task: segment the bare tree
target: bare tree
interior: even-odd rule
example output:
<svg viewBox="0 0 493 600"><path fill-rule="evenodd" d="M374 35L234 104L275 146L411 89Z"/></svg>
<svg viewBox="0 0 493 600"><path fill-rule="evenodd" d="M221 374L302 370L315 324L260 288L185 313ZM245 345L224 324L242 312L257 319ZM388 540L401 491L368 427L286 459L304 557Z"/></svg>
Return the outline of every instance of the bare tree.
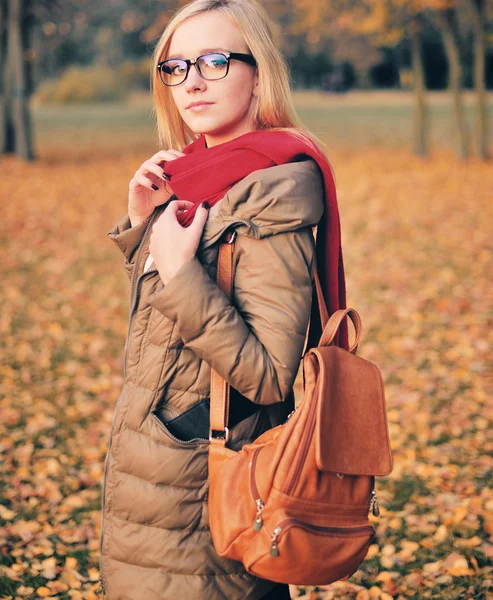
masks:
<svg viewBox="0 0 493 600"><path fill-rule="evenodd" d="M0 103L0 135L1 153L15 153L25 160L34 160L31 118L29 108L29 96L32 90L30 83L30 70L26 63L26 53L29 48L34 20L32 9L31 0L0 0Z"/></svg>
<svg viewBox="0 0 493 600"><path fill-rule="evenodd" d="M477 112L476 115L476 134L475 138L476 142L477 153L481 159L488 160L490 157L488 149L488 122L486 112L486 103L487 99L486 94L485 69L485 34L486 12L488 7L487 0L469 0L473 16L474 40L474 82L476 93Z"/></svg>
<svg viewBox="0 0 493 600"><path fill-rule="evenodd" d="M438 8L433 12L442 33L449 66L449 90L451 94L456 137L458 146L459 154L462 159L466 159L469 153L468 144L468 135L462 99L462 64L460 50L460 40L457 13L457 5L450 5L443 9Z"/></svg>
<svg viewBox="0 0 493 600"><path fill-rule="evenodd" d="M428 155L428 113L425 101L425 93L426 87L423 63L422 42L422 21L417 15L408 25L408 32L411 42L411 53L412 69L414 77L414 92L413 96L414 110L413 135L414 151L416 155L423 157Z"/></svg>

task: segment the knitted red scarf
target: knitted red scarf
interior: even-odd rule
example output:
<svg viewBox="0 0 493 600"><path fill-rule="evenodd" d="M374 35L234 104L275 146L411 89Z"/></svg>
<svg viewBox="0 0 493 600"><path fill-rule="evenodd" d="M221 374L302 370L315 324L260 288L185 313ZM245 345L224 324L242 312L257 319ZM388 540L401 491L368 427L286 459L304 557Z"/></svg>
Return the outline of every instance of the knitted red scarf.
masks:
<svg viewBox="0 0 493 600"><path fill-rule="evenodd" d="M201 202L206 201L212 206L222 198L228 190L252 171L290 162L312 159L316 161L322 172L325 190L325 210L317 229L316 254L319 276L329 315L341 308L346 308L346 297L339 214L335 185L327 158L320 150L312 148L308 143L298 139L284 131L255 130L207 149L204 134L182 150L186 155L165 163L165 171L171 176L170 181L173 191L179 199L191 200L195 205L185 213L178 215L179 223L187 227L193 220L194 214ZM307 349L318 345L321 329L315 293L314 292ZM342 322L334 341L337 346L348 349L347 317Z"/></svg>

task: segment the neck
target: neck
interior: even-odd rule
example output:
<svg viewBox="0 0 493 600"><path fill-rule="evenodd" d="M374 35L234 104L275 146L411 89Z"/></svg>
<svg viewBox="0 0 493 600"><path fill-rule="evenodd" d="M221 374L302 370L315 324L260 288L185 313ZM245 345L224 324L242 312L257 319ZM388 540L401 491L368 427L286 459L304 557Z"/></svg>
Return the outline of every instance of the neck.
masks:
<svg viewBox="0 0 493 600"><path fill-rule="evenodd" d="M240 136L255 130L257 128L250 124L245 124L241 127L239 127L232 132L231 131L223 133L213 134L204 134L206 147L209 148L228 142Z"/></svg>

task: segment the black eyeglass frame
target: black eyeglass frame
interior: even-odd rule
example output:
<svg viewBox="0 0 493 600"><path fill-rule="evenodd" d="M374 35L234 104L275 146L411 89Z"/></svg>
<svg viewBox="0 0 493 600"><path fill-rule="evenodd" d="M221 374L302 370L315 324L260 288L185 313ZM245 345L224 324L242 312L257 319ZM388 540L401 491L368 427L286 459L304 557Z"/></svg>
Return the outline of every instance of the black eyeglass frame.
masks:
<svg viewBox="0 0 493 600"><path fill-rule="evenodd" d="M233 52L208 52L208 53L201 55L195 59L172 58L161 61L157 64L157 68L160 74L160 78L164 85L171 87L178 85L180 85L185 82L188 76L191 66L194 65L199 75L204 79L210 81L214 81L222 79L226 77L229 71L230 61L232 59L238 60L256 67L257 62L253 55L249 54ZM227 61L226 71L224 75L220 77L211 79L206 77L201 73L200 68L197 63L199 59L208 56L218 54L224 56ZM162 67L167 61L176 61L180 60L186 63L187 69L183 80L179 83L171 84L164 81L162 74Z"/></svg>

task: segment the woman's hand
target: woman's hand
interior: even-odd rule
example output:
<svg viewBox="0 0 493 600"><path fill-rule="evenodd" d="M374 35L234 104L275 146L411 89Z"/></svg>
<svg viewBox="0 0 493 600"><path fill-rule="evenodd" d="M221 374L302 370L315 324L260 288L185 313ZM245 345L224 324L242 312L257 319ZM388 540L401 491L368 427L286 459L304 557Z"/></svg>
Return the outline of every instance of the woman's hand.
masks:
<svg viewBox="0 0 493 600"><path fill-rule="evenodd" d="M208 217L209 206L206 202L201 204L195 213L193 222L187 227L182 227L176 217L178 211L189 209L194 203L184 200L171 201L164 211L153 224L150 237L149 249L164 285L173 277L183 264L189 260L196 253L204 227Z"/></svg>
<svg viewBox="0 0 493 600"><path fill-rule="evenodd" d="M174 194L165 171L162 164L185 155L176 149L170 149L166 151L159 151L143 163L135 173L129 184L128 213L132 226L134 226L144 221L153 211L155 207L163 204Z"/></svg>

